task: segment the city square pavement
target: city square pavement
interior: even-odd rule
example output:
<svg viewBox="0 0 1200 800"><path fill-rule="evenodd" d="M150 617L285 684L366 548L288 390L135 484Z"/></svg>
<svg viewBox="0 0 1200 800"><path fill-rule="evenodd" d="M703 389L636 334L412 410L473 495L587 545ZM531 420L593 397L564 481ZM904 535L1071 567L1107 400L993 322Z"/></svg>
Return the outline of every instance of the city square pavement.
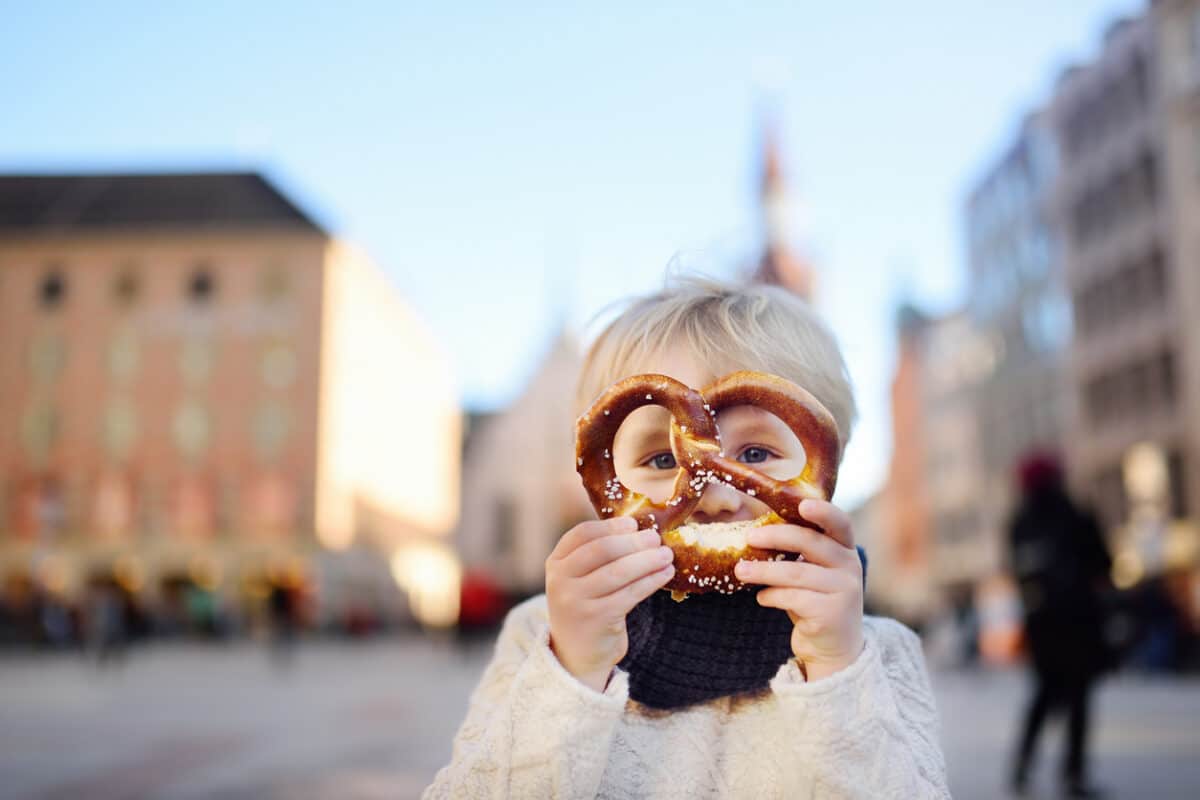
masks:
<svg viewBox="0 0 1200 800"><path fill-rule="evenodd" d="M451 738L465 710L467 698L490 653L486 643L463 653L444 642L407 638L354 643L319 641L302 644L289 665L272 662L265 647L246 641L226 645L154 644L133 651L124 665L102 670L76 656L0 655L0 796L7 798L404 798L417 796L449 755ZM1200 798L1200 681L1122 678L1108 681L1096 698L1095 774L1117 799ZM968 799L1001 797L1012 731L1025 691L1021 675L1009 672L935 673L953 796ZM1046 734L1037 797L1052 797L1062 729L1055 725Z"/></svg>

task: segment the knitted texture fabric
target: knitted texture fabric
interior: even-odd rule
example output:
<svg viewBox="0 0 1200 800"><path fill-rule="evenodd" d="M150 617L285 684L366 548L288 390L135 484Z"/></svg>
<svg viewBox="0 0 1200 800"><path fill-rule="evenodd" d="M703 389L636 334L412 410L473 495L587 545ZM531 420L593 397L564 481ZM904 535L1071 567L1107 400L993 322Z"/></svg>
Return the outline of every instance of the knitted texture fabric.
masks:
<svg viewBox="0 0 1200 800"><path fill-rule="evenodd" d="M762 691L792 654L790 640L793 626L785 611L758 605L754 589L726 596L716 593L692 595L678 603L666 592L656 592L635 607L626 620L629 643L627 654L618 666L629 674L630 698L654 709L676 709L721 697ZM865 581L867 556L860 546L858 550Z"/></svg>
<svg viewBox="0 0 1200 800"><path fill-rule="evenodd" d="M778 670L791 656L790 640L792 625L785 611L758 605L755 591L744 591L728 596L715 593L693 595L678 603L666 592L656 592L633 609L626 620L629 643L627 655L618 665L629 674L630 698L654 709L675 709L720 697L765 689Z"/></svg>
<svg viewBox="0 0 1200 800"><path fill-rule="evenodd" d="M772 800L831 798L948 798L944 759L939 743L937 715L918 637L893 620L864 617L864 650L852 665L822 680L806 683L793 659L786 660L762 692L698 703L672 711L653 710L631 700L629 675L618 667L603 694L585 686L564 670L549 648L549 628L544 595L517 606L507 617L492 659L471 699L466 718L455 737L451 763L440 771L423 796L429 800L445 798L602 798L606 800L670 797Z"/></svg>

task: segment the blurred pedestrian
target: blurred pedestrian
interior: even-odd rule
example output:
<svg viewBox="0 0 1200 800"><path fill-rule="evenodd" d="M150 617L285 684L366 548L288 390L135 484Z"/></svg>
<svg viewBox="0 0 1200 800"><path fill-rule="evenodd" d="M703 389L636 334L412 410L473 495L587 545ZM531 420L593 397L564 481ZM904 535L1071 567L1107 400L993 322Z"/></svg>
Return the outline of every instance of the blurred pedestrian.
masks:
<svg viewBox="0 0 1200 800"><path fill-rule="evenodd" d="M1096 517L1072 501L1065 488L1060 463L1052 453L1033 453L1021 461L1018 471L1022 497L1010 524L1011 565L1024 606L1026 640L1030 649L1033 691L1020 733L1012 781L1017 794L1026 792L1040 732L1049 713L1065 710L1068 716L1068 739L1062 770L1063 785L1070 797L1098 797L1101 793L1089 784L1087 775L1088 705L1091 688L1109 660L1103 634L1102 592L1109 587L1110 559Z"/></svg>
<svg viewBox="0 0 1200 800"><path fill-rule="evenodd" d="M295 591L292 586L279 582L272 583L268 599L268 607L271 624L270 639L270 653L275 664L281 668L290 665L294 655L297 623L297 613Z"/></svg>
<svg viewBox="0 0 1200 800"><path fill-rule="evenodd" d="M88 650L98 666L102 667L123 661L126 641L125 609L122 597L113 585L100 580L93 585L88 595L86 642Z"/></svg>

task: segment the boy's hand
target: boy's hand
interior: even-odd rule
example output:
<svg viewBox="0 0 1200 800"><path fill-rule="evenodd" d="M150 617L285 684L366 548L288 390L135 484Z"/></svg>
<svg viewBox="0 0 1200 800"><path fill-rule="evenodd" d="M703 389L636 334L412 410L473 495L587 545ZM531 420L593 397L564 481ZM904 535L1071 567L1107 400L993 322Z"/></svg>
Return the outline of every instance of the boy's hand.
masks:
<svg viewBox="0 0 1200 800"><path fill-rule="evenodd" d="M809 498L799 507L803 516L824 529L824 534L798 525L769 525L749 531L747 538L750 545L803 554L804 561L740 561L735 574L742 581L767 585L757 595L759 604L786 610L794 626L791 643L794 656L803 665L808 681L815 681L844 669L856 660L863 647L862 620L863 590L862 566L855 548L849 517L833 504Z"/></svg>
<svg viewBox="0 0 1200 800"><path fill-rule="evenodd" d="M661 545L661 537L653 530L636 531L636 521L628 516L608 520L584 522L574 527L562 537L546 562L546 591L549 613L551 649L566 670L588 686L603 692L613 669L626 653L628 645L625 617L637 604L667 583L674 573L672 550Z"/></svg>

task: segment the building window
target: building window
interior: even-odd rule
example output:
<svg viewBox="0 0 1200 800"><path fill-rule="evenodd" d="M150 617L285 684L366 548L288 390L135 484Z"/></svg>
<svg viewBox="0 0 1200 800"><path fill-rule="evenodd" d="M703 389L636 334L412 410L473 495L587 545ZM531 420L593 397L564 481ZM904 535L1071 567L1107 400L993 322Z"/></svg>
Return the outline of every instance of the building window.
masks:
<svg viewBox="0 0 1200 800"><path fill-rule="evenodd" d="M173 432L176 444L180 451L190 457L196 457L205 451L209 443L211 426L209 414L204 407L193 401L190 401L176 410L173 422Z"/></svg>
<svg viewBox="0 0 1200 800"><path fill-rule="evenodd" d="M1182 519L1186 517L1190 506L1187 496L1186 475L1185 463L1181 452L1176 449L1168 453L1167 464L1170 505L1170 517L1177 519Z"/></svg>
<svg viewBox="0 0 1200 800"><path fill-rule="evenodd" d="M1124 265L1079 290L1075 296L1075 306L1079 319L1081 331L1088 332L1116 323L1137 312L1160 308L1164 304L1167 294L1167 270L1162 252L1156 248L1144 257Z"/></svg>
<svg viewBox="0 0 1200 800"><path fill-rule="evenodd" d="M67 285L65 277L60 270L53 270L46 274L39 285L38 298L40 306L46 310L54 310L61 306L65 300L67 292Z"/></svg>
<svg viewBox="0 0 1200 800"><path fill-rule="evenodd" d="M290 282L289 275L283 267L278 265L274 265L265 269L259 276L258 288L259 296L264 304L273 304L283 299L288 293L290 289Z"/></svg>
<svg viewBox="0 0 1200 800"><path fill-rule="evenodd" d="M494 518L496 523L492 554L495 559L500 560L511 557L516 546L516 534L517 508L512 498L506 496L497 500L495 505Z"/></svg>
<svg viewBox="0 0 1200 800"><path fill-rule="evenodd" d="M1131 73L1133 84L1133 89L1138 107L1145 108L1149 105L1151 97L1150 76L1146 57L1139 53L1135 55L1131 67Z"/></svg>
<svg viewBox="0 0 1200 800"><path fill-rule="evenodd" d="M190 385L200 385L207 381L211 374L215 359L212 343L208 339L202 338L190 338L183 343L180 352L180 368L182 376Z"/></svg>
<svg viewBox="0 0 1200 800"><path fill-rule="evenodd" d="M1192 68L1194 76L1200 77L1200 8L1193 9L1190 30L1190 44Z"/></svg>
<svg viewBox="0 0 1200 800"><path fill-rule="evenodd" d="M127 308L135 302L140 292L140 283L137 273L131 269L125 269L120 272L114 281L112 286L114 303L121 308Z"/></svg>
<svg viewBox="0 0 1200 800"><path fill-rule="evenodd" d="M1030 302L1023 314L1022 321L1024 336L1034 352L1041 353L1051 353L1060 351L1069 341L1073 325L1071 304L1062 295L1055 291L1047 291L1034 301Z"/></svg>
<svg viewBox="0 0 1200 800"><path fill-rule="evenodd" d="M1125 490L1122 471L1119 465L1099 472L1093 480L1094 504L1105 526L1109 528L1114 528L1124 523L1128 517L1128 500Z"/></svg>
<svg viewBox="0 0 1200 800"><path fill-rule="evenodd" d="M67 353L65 343L63 338L53 334L44 334L34 339L31 344L29 355L29 365L32 376L38 381L44 384L48 384L54 382L62 372L66 362Z"/></svg>
<svg viewBox="0 0 1200 800"><path fill-rule="evenodd" d="M1133 162L1118 168L1107 177L1078 193L1073 199L1070 210L1071 233L1077 242L1084 245L1096 238L1109 234L1114 228L1137 217L1158 204L1160 191L1157 156L1151 149L1144 149Z"/></svg>
<svg viewBox="0 0 1200 800"><path fill-rule="evenodd" d="M62 483L53 475L27 481L21 488L17 503L18 521L18 529L30 537L52 539L65 529L67 519L65 498Z"/></svg>
<svg viewBox="0 0 1200 800"><path fill-rule="evenodd" d="M1193 126L1192 130L1193 140L1193 150L1195 170L1195 177L1200 181L1200 124ZM1200 65L1198 65L1197 70L1200 74Z"/></svg>
<svg viewBox="0 0 1200 800"><path fill-rule="evenodd" d="M61 430L61 419L56 409L45 403L36 403L27 409L22 420L22 436L27 452L35 461L40 462L47 457L57 441Z"/></svg>
<svg viewBox="0 0 1200 800"><path fill-rule="evenodd" d="M130 403L122 399L112 399L106 411L103 424L103 437L105 446L110 456L118 460L122 460L129 455L137 437L138 429L136 412Z"/></svg>
<svg viewBox="0 0 1200 800"><path fill-rule="evenodd" d="M1167 277L1165 260L1161 250L1155 249L1150 255L1146 262L1147 280L1150 296L1157 301L1163 300L1167 295Z"/></svg>
<svg viewBox="0 0 1200 800"><path fill-rule="evenodd" d="M1174 351L1164 349L1157 357L1158 384L1161 397L1167 406L1174 407L1177 397L1177 386Z"/></svg>
<svg viewBox="0 0 1200 800"><path fill-rule="evenodd" d="M1093 377L1084 384L1083 401L1091 424L1097 428L1114 418L1136 415L1142 416L1159 409L1174 409L1178 399L1178 386L1174 351L1164 348L1155 354L1124 363L1108 372Z"/></svg>
<svg viewBox="0 0 1200 800"><path fill-rule="evenodd" d="M1147 151L1143 153L1136 166L1136 173L1142 202L1151 207L1157 205L1159 194L1159 181L1157 159L1152 152Z"/></svg>
<svg viewBox="0 0 1200 800"><path fill-rule="evenodd" d="M290 429L290 419L286 408L275 404L262 406L256 411L253 421L253 429L252 434L254 443L260 455L267 459L272 459L278 456L286 443Z"/></svg>
<svg viewBox="0 0 1200 800"><path fill-rule="evenodd" d="M193 303L199 305L208 303L215 294L216 290L215 278L210 268L206 266L196 269L189 278L187 289L188 299Z"/></svg>
<svg viewBox="0 0 1200 800"><path fill-rule="evenodd" d="M130 380L136 374L139 357L138 341L132 329L127 328L117 332L109 343L108 358L109 375L115 380L121 382Z"/></svg>
<svg viewBox="0 0 1200 800"><path fill-rule="evenodd" d="M270 386L282 389L292 384L297 373L297 358L294 350L286 344L271 345L262 355L261 370L263 381Z"/></svg>

